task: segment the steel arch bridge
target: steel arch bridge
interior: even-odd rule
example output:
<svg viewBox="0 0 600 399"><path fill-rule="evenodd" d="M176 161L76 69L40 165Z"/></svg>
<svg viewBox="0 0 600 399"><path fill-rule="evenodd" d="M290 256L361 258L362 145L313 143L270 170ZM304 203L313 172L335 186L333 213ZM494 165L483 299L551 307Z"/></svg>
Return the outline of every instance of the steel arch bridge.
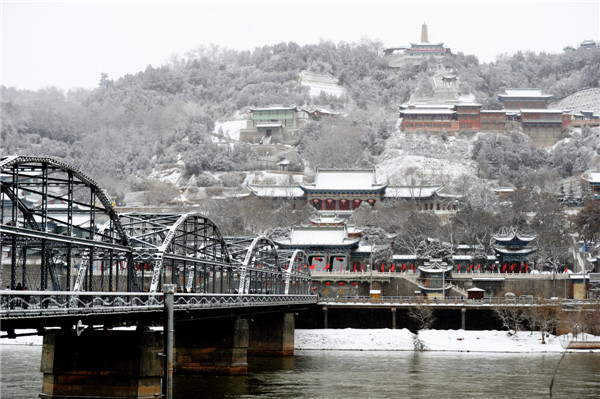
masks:
<svg viewBox="0 0 600 399"><path fill-rule="evenodd" d="M8 286L13 290L24 287L37 291L109 292L120 291L153 293L159 291L164 283L176 284L180 292L231 294L310 294L311 283L307 255L301 251L279 251L271 240L265 237L223 237L218 228L211 220L197 213L134 213L117 214L111 200L97 184L76 168L49 158L14 156L0 158L0 200L2 276L9 276Z"/></svg>

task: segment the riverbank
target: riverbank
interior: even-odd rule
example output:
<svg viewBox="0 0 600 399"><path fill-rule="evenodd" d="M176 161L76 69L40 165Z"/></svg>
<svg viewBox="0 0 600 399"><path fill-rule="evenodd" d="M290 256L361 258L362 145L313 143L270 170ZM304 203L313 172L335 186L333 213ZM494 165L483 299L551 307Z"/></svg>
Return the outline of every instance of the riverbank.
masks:
<svg viewBox="0 0 600 399"><path fill-rule="evenodd" d="M555 336L551 334L547 334L544 345L541 341L541 332L522 331L515 334L509 335L507 331L437 330L422 330L417 335L406 329L298 329L295 332L295 350L337 350L360 351L412 351L416 350L433 351L477 352L520 353L537 353L560 352L565 350L561 344L574 339L589 341L600 341L600 337L587 334L576 337L572 335ZM16 345L39 346L43 345L43 337L35 335L17 337L16 339L0 339L0 345ZM592 350L599 353L600 350Z"/></svg>
<svg viewBox="0 0 600 399"><path fill-rule="evenodd" d="M365 351L412 351L416 350L437 351L474 352L527 353L561 352L565 350L560 343L576 338L571 335L555 336L549 333L545 339L546 344L542 344L541 332L520 332L510 335L505 331L427 330L422 330L416 335L405 329L336 329L302 330L297 329L295 333L295 348L301 350L342 350ZM580 334L577 338L589 341L600 341L600 337ZM593 350L599 354L600 350Z"/></svg>

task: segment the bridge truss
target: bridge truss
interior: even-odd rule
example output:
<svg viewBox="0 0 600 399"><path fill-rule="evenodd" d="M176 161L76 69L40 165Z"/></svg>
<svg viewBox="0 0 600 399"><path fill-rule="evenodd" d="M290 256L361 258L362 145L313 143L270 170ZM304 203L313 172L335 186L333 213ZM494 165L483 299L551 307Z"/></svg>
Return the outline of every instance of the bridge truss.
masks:
<svg viewBox="0 0 600 399"><path fill-rule="evenodd" d="M310 274L305 252L279 251L268 237L223 237L218 228L211 220L197 213L134 213L117 214L111 200L97 184L76 168L49 158L16 156L0 158L0 218L2 282L13 290L24 287L34 291L112 292L117 291L156 293L165 283L176 284L180 292L211 294L310 294Z"/></svg>

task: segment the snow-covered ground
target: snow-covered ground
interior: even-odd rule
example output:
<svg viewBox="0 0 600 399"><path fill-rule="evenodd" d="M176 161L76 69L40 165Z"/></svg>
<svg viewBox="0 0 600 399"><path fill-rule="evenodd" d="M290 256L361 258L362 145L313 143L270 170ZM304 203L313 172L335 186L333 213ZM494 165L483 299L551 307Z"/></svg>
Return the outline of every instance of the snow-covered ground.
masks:
<svg viewBox="0 0 600 399"><path fill-rule="evenodd" d="M238 120L219 122L215 123L213 134L218 134L222 132L224 136L229 138L233 140L239 141L240 130L246 128L247 120L243 119L244 120ZM216 136L213 141L218 141Z"/></svg>
<svg viewBox="0 0 600 399"><path fill-rule="evenodd" d="M570 335L558 336L550 335L546 337L546 344L541 344L541 332L519 332L515 335L510 335L505 331L427 330L423 330L416 334L411 333L408 329L319 329L313 330L295 329L295 348L299 350L343 350L364 351L368 350L385 351L411 351L416 350L470 352L536 353L547 352L560 352L564 351L560 341L567 341L574 338ZM0 345L16 345L39 346L43 345L43 337L35 335L19 337L15 339L0 339ZM600 337L587 336L578 338L590 341L599 341Z"/></svg>
<svg viewBox="0 0 600 399"><path fill-rule="evenodd" d="M416 350L471 352L496 352L519 353L542 352L560 352L565 351L559 342L563 340L570 340L572 336L562 336L556 337L550 334L546 339L546 344L541 344L541 332L519 332L515 335L508 335L507 331L477 331L455 330L422 330L416 335L405 329L331 329L309 330L296 329L295 334L295 348L305 350L362 350L405 351ZM600 340L600 337L586 336L586 340Z"/></svg>

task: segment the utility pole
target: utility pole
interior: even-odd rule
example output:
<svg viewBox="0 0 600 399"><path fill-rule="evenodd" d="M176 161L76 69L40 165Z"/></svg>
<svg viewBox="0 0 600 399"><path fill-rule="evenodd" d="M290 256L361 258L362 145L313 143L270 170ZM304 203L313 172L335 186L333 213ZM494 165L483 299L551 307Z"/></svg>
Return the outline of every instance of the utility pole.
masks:
<svg viewBox="0 0 600 399"><path fill-rule="evenodd" d="M163 288L164 296L164 302L166 318L167 318L164 328L164 333L166 336L166 368L165 383L166 387L165 394L165 399L173 399L173 377L174 361L173 357L174 335L174 296L176 285L174 284L164 284Z"/></svg>

